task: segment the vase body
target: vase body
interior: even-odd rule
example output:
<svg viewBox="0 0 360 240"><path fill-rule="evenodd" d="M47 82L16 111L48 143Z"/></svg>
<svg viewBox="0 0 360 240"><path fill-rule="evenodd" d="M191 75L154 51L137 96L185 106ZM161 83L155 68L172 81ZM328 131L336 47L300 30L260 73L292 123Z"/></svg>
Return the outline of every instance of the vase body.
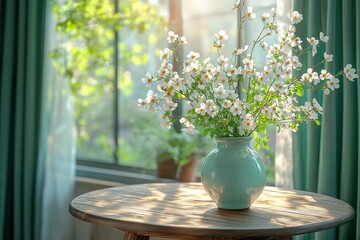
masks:
<svg viewBox="0 0 360 240"><path fill-rule="evenodd" d="M201 180L204 187L207 192L217 205L218 208L235 210L240 209L246 209L261 195L266 183L266 174L263 162L259 155L251 148L250 143L253 137L225 137L223 138L217 138L217 146L206 158L201 171Z"/></svg>

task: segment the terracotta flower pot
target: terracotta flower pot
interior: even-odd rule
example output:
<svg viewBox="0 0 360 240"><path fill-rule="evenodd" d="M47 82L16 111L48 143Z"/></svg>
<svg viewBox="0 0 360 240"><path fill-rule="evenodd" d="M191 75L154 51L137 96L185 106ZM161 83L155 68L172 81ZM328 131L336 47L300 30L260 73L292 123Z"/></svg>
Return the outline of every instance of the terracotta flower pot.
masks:
<svg viewBox="0 0 360 240"><path fill-rule="evenodd" d="M158 161L157 174L157 175L159 178L163 178L176 179L176 175L178 166L174 159L170 158L168 158Z"/></svg>
<svg viewBox="0 0 360 240"><path fill-rule="evenodd" d="M195 155L191 155L190 160L187 164L183 165L180 170L179 179L180 182L192 182L196 181L197 164L197 160Z"/></svg>

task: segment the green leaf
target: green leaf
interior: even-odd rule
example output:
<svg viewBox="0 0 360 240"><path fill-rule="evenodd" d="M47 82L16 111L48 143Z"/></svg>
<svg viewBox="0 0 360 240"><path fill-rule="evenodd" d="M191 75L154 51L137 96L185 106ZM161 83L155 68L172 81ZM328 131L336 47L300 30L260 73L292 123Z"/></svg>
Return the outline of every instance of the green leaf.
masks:
<svg viewBox="0 0 360 240"><path fill-rule="evenodd" d="M277 53L275 53L274 56L275 59L279 61L279 54Z"/></svg>
<svg viewBox="0 0 360 240"><path fill-rule="evenodd" d="M195 114L195 109L190 109L189 111L188 109L188 114L193 115Z"/></svg>
<svg viewBox="0 0 360 240"><path fill-rule="evenodd" d="M259 126L258 126L257 130L259 133L266 134L267 130L265 126L263 125Z"/></svg>
<svg viewBox="0 0 360 240"><path fill-rule="evenodd" d="M302 87L297 87L296 90L296 95L300 97L303 96L304 92Z"/></svg>
<svg viewBox="0 0 360 240"><path fill-rule="evenodd" d="M209 133L209 130L205 128L203 132L203 133L206 137Z"/></svg>

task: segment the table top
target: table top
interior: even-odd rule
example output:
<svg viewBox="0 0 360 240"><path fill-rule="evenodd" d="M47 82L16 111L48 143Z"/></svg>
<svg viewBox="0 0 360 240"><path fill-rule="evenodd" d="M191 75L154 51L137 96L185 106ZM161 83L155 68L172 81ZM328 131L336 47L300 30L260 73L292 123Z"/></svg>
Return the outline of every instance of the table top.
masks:
<svg viewBox="0 0 360 240"><path fill-rule="evenodd" d="M226 210L218 209L205 191L200 183L158 183L154 184L130 185L99 190L78 196L70 203L70 211L73 216L81 220L119 229L128 232L133 232L146 236L168 237L182 239L203 239L211 236L220 237L237 237L288 236L323 230L341 225L350 220L354 214L353 208L343 201L327 196L308 192L270 187L266 187L262 194L248 210Z"/></svg>

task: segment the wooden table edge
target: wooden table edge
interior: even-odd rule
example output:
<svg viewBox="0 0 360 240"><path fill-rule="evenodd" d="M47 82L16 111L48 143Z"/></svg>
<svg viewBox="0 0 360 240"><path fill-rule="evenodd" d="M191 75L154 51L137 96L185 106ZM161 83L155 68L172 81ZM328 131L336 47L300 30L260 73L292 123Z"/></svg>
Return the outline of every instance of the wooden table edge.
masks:
<svg viewBox="0 0 360 240"><path fill-rule="evenodd" d="M71 215L80 220L113 228L130 233L135 233L142 236L166 237L178 239L209 239L210 236L220 237L234 237L245 234L244 236L253 237L266 236L266 232L271 236L277 236L281 237L297 235L315 232L308 227L315 224L310 224L302 226L288 227L284 227L273 229L248 229L244 230L240 229L220 229L225 232L219 233L219 230L216 230L204 228L188 227L186 231L181 234L183 235L175 234L182 227L172 226L168 226L130 221L124 221L116 219L106 218L92 214L82 212L76 209L77 204L81 205L81 203L76 203L76 198L74 198L69 205L69 211ZM273 187L267 187L267 189L277 189L287 191L293 191L328 197L344 203L347 207L346 211L350 211L349 215L342 218L325 222L326 224L321 227L316 226L316 231L320 231L339 226L348 222L354 217L355 213L353 207L344 201L333 197L311 192ZM207 235L198 232L207 231ZM172 183L180 185L185 183ZM147 184L138 184L141 185L149 185Z"/></svg>

